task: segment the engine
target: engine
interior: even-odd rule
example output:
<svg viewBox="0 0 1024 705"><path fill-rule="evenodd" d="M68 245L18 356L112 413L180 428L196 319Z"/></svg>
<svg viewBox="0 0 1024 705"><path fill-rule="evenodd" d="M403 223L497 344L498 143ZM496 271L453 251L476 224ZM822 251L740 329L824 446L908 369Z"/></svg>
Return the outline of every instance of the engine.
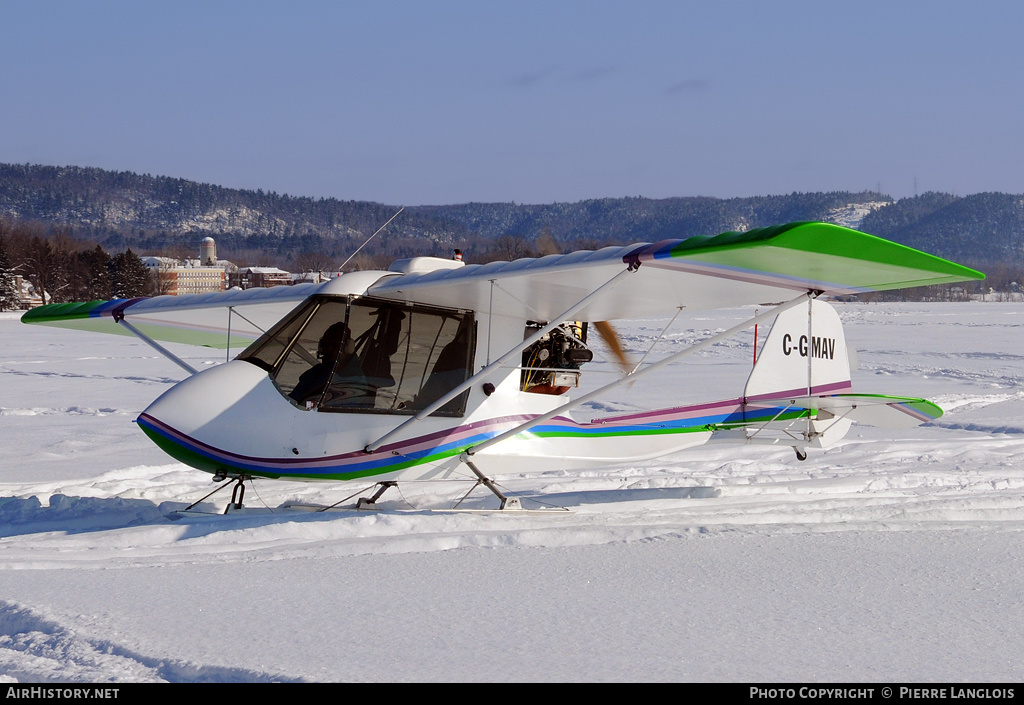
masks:
<svg viewBox="0 0 1024 705"><path fill-rule="evenodd" d="M571 388L579 386L580 366L592 360L593 354L586 344L588 326L587 322L566 322L553 329L524 351L522 359L521 390L526 392L548 394L563 394ZM524 337L528 337L545 324L528 321Z"/></svg>

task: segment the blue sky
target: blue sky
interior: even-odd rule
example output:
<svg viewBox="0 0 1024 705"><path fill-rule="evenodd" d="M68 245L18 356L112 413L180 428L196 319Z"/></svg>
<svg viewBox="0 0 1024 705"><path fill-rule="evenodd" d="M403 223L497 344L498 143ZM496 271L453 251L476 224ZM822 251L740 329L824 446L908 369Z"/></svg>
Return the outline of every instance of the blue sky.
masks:
<svg viewBox="0 0 1024 705"><path fill-rule="evenodd" d="M1024 2L689 2L531 1L193 2L0 0L0 162L98 167L178 177L226 186L407 205L489 202L545 203L603 197L746 196L812 191L877 189L898 197L930 190L967 194L988 191L1024 193Z"/></svg>

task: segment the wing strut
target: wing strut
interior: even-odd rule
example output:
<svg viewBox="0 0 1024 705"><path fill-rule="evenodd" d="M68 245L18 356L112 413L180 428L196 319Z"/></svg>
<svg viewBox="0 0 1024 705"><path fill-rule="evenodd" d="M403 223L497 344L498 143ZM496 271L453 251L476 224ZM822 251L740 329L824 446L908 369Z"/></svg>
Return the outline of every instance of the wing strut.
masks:
<svg viewBox="0 0 1024 705"><path fill-rule="evenodd" d="M551 419L604 394L612 389L623 385L679 359L710 346L719 341L727 338L765 319L776 316L784 311L795 307L819 296L823 292L817 291L809 291L794 299L729 329L664 358L641 369L632 371L619 379L583 396L573 400L551 411L533 418L522 424L469 448L459 458L466 463L474 454L522 432L535 425Z"/></svg>
<svg viewBox="0 0 1024 705"><path fill-rule="evenodd" d="M154 340L132 325L125 320L123 313L118 316L116 312L113 319L158 352L185 370L191 375L197 374L197 370L162 346Z"/></svg>
<svg viewBox="0 0 1024 705"><path fill-rule="evenodd" d="M592 298L621 280L623 276L637 270L632 267L620 271L610 279L558 316L553 318L550 322L493 362L487 365L471 377L407 420L365 447L364 452L373 453L405 427L426 417L478 382L486 378L495 370L565 321L570 319L590 302Z"/></svg>

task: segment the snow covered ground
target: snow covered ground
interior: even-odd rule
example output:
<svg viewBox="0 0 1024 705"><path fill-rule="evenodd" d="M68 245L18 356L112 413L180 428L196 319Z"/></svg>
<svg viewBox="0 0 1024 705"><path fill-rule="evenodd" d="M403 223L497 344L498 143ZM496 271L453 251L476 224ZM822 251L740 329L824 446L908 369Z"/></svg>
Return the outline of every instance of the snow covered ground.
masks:
<svg viewBox="0 0 1024 705"><path fill-rule="evenodd" d="M180 370L139 341L22 325L14 314L0 314L0 682L197 681L1022 681L1024 665L1024 303L956 304L839 304L849 344L860 350L857 391L925 396L948 412L934 424L901 433L857 426L841 444L799 463L791 450L711 445L673 457L587 472L519 474L497 478L513 494L573 509L572 513L440 513L468 489L463 483L410 484L384 495L382 512L307 513L281 508L288 501L334 503L357 490L347 485L257 481L247 494L245 512L170 520L164 515L211 491L210 477L166 458L131 422L141 409L180 377ZM752 338L748 333L588 408L595 415L738 395L750 365ZM665 352L741 321L750 309L697 314L678 320L658 349ZM619 326L627 346L638 354L657 338L664 322L640 321ZM194 366L218 364L223 354L176 346ZM611 365L595 361L584 378L593 387ZM494 499L478 489L470 506L494 507Z"/></svg>

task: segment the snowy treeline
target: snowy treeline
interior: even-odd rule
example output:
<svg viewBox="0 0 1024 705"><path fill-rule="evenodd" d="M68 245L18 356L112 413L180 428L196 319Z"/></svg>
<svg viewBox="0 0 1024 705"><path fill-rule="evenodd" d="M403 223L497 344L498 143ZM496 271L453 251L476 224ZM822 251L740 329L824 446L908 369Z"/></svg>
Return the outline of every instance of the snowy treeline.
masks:
<svg viewBox="0 0 1024 705"><path fill-rule="evenodd" d="M34 303L54 303L143 296L153 294L152 278L141 260L131 249L110 255L100 246L73 239L60 230L46 231L41 225L20 223L0 219L0 310L23 308L28 304L18 280L28 282L38 298Z"/></svg>

